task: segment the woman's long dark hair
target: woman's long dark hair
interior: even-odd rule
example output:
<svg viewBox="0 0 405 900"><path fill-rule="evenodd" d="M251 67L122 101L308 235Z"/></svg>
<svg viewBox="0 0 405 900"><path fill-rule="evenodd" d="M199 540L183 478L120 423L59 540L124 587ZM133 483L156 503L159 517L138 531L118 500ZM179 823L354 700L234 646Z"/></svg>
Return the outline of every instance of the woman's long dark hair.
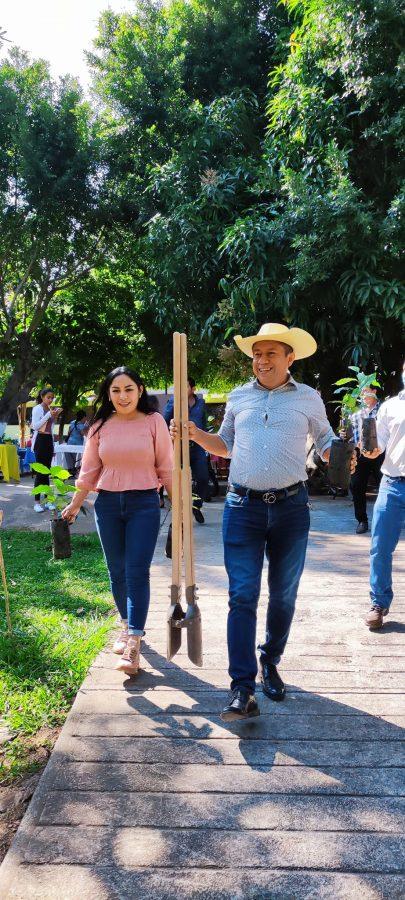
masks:
<svg viewBox="0 0 405 900"><path fill-rule="evenodd" d="M51 387L47 387L40 390L36 398L37 404L41 404L44 396L45 396L49 393L55 394L53 393L55 393Z"/></svg>
<svg viewBox="0 0 405 900"><path fill-rule="evenodd" d="M110 417L114 410L113 404L109 397L109 390L114 379L121 375L125 375L137 385L139 389L142 388L142 393L139 399L137 409L141 412L147 415L151 414L154 410L150 407L149 398L144 383L139 374L130 368L122 366L111 371L104 380L100 387L99 393L94 405L94 410L91 425L100 422L99 426L94 433L97 433Z"/></svg>

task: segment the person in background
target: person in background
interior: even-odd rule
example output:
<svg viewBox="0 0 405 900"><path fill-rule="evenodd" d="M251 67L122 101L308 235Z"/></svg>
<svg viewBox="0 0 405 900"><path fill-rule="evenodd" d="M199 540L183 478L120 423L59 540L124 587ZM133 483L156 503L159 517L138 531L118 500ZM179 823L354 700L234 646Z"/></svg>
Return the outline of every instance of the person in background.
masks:
<svg viewBox="0 0 405 900"><path fill-rule="evenodd" d="M382 466L382 479L373 512L370 557L370 588L371 608L365 620L370 630L379 629L384 625L383 619L388 613L393 599L392 580L392 558L400 536L401 530L405 522L405 361L402 370L403 389L399 393L382 404L377 415L377 434L378 448L370 453L362 449L362 454L369 460L374 460L385 451L385 457Z"/></svg>
<svg viewBox="0 0 405 900"><path fill-rule="evenodd" d="M354 503L355 516L358 523L356 530L356 534L364 534L369 530L366 500L366 494L370 475L374 476L378 488L381 480L381 467L385 454L380 454L372 459L368 458L360 453L362 422L367 418L376 418L380 406L375 387L370 386L364 389L361 393L362 408L350 417L353 431L353 438L358 454L358 461L356 469L352 476L350 485Z"/></svg>
<svg viewBox="0 0 405 900"><path fill-rule="evenodd" d="M193 479L195 481L198 498L197 500L193 498L193 513L196 520L199 524L204 524L204 518L201 508L204 500L206 500L209 492L209 478L207 458L204 449L195 442L191 440L190 445L190 463ZM204 400L196 395L195 390L195 381L192 377L188 377L188 392L189 420L195 424L200 431L207 432L207 421L206 406ZM164 417L168 427L173 417L174 403L173 395L168 401L164 413Z"/></svg>
<svg viewBox="0 0 405 900"><path fill-rule="evenodd" d="M33 407L31 424L33 430L32 449L35 454L36 462L44 465L50 468L54 452L53 432L55 423L61 411L61 408L50 409L54 400L54 393L52 389L48 387L41 390L38 395L37 400L37 405ZM47 503L41 504L41 494L35 495L34 512L41 513L46 509L54 509L54 505ZM36 472L34 484L34 488L43 485L49 485L49 476Z"/></svg>
<svg viewBox="0 0 405 900"><path fill-rule="evenodd" d="M140 644L143 635L150 602L150 568L159 532L160 518L158 491L159 485L163 484L171 498L173 451L170 436L162 416L151 411L144 383L139 374L124 365L115 369L106 377L101 387L92 423L86 442L80 474L76 482L77 492L62 514L69 523L74 521L89 491L96 490L98 494L95 504L95 519L109 574L112 593L121 618L122 630L113 647L114 652L122 656L116 668L130 675L137 674L139 666Z"/></svg>
<svg viewBox="0 0 405 900"><path fill-rule="evenodd" d="M66 443L71 445L82 446L84 443L84 438L88 431L89 427L86 417L86 412L83 410L79 410L76 415L76 417L70 424ZM76 474L77 460L77 454L71 453L66 453L65 455L67 468L72 475Z"/></svg>

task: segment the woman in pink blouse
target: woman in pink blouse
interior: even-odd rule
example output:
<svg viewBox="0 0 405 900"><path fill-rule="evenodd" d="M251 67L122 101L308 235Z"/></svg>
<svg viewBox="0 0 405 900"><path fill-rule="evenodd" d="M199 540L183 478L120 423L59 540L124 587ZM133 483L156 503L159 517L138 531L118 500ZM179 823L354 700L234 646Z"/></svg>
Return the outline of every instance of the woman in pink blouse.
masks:
<svg viewBox="0 0 405 900"><path fill-rule="evenodd" d="M64 511L62 516L70 522L74 521L88 492L96 489L95 514L96 524L108 569L113 596L122 620L122 631L113 648L122 657L115 668L132 675L138 673L140 642L143 635L150 601L150 568L160 527L159 487L162 483L171 497L173 452L171 440L164 418L150 409L146 389L139 375L127 367L119 367L109 374L102 385L96 405L96 411L85 447L80 475L76 483L78 490L69 506Z"/></svg>

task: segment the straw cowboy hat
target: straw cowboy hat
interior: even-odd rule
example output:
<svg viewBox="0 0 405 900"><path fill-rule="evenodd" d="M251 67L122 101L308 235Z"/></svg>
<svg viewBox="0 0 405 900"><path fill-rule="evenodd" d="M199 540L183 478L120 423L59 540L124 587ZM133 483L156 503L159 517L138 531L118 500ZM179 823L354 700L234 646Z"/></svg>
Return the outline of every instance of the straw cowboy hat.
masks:
<svg viewBox="0 0 405 900"><path fill-rule="evenodd" d="M294 350L296 360L308 357L315 353L317 349L317 344L314 338L307 332L299 328L289 328L283 324L275 323L266 323L260 327L258 334L244 338L240 335L235 336L234 340L241 351L253 359L253 345L260 341L277 341L289 345Z"/></svg>

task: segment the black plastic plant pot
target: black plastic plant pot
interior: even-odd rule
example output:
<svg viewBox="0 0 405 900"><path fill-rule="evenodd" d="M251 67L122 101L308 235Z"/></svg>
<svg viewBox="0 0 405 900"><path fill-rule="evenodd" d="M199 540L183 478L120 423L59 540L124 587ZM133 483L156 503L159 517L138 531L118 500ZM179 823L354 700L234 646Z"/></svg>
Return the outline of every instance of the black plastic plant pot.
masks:
<svg viewBox="0 0 405 900"><path fill-rule="evenodd" d="M53 553L54 559L65 559L71 557L72 553L70 531L69 526L66 520L60 518L51 520L51 529Z"/></svg>
<svg viewBox="0 0 405 900"><path fill-rule="evenodd" d="M350 483L351 474L350 470L351 466L351 459L355 444L351 441L346 441L339 439L334 439L331 446L328 470L328 477L333 487L340 488L344 490L348 490Z"/></svg>
<svg viewBox="0 0 405 900"><path fill-rule="evenodd" d="M368 452L371 452L376 449L378 445L377 440L376 418L368 418L363 420L362 425L362 448Z"/></svg>

